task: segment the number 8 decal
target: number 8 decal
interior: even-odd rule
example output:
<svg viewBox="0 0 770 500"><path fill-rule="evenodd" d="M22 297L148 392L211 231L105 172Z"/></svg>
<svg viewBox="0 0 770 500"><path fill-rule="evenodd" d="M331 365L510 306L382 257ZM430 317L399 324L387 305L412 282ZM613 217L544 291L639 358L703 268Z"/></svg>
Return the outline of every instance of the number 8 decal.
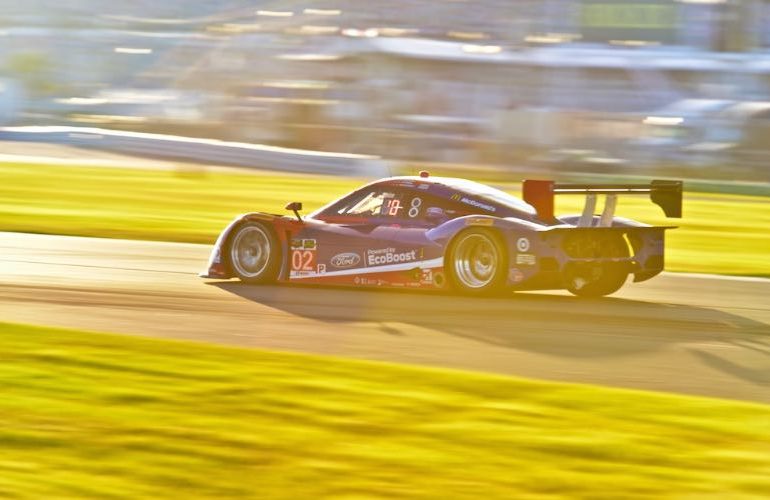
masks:
<svg viewBox="0 0 770 500"><path fill-rule="evenodd" d="M416 197L411 200L411 206L408 212L408 216L411 218L414 218L418 216L420 211L420 207L422 203L422 202L421 198L417 197Z"/></svg>

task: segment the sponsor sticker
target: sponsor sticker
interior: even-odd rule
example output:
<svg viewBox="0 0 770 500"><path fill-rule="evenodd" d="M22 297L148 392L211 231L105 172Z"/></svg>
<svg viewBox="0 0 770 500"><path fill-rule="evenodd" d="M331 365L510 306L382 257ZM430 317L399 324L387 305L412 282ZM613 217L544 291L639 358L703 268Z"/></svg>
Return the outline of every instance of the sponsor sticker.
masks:
<svg viewBox="0 0 770 500"><path fill-rule="evenodd" d="M423 190L428 190L430 186L431 185L427 184L422 183L418 185L417 188Z"/></svg>
<svg viewBox="0 0 770 500"><path fill-rule="evenodd" d="M536 265L536 256L533 254L521 253L516 255L516 264L525 265Z"/></svg>
<svg viewBox="0 0 770 500"><path fill-rule="evenodd" d="M389 248L369 250L367 252L367 266L374 266L408 262L417 260L417 251L413 250L401 252L397 252L395 248L389 246Z"/></svg>
<svg viewBox="0 0 770 500"><path fill-rule="evenodd" d="M291 239L291 250L315 250L317 247L317 241L314 239Z"/></svg>
<svg viewBox="0 0 770 500"><path fill-rule="evenodd" d="M494 219L486 218L471 218L466 220L466 226L492 226L494 223Z"/></svg>
<svg viewBox="0 0 770 500"><path fill-rule="evenodd" d="M514 283L518 283L522 281L524 279L524 275L523 274L520 270L516 268L512 268L509 272L509 277L510 281Z"/></svg>
<svg viewBox="0 0 770 500"><path fill-rule="evenodd" d="M517 240L517 248L519 252L527 252L530 248L530 243L529 239L525 237L522 237Z"/></svg>
<svg viewBox="0 0 770 500"><path fill-rule="evenodd" d="M465 204L479 208L491 212L495 212L496 208L493 206L483 202L473 199L465 197L461 197L459 201Z"/></svg>
<svg viewBox="0 0 770 500"><path fill-rule="evenodd" d="M317 274L325 274L326 272L326 265L324 264L318 264L317 267Z"/></svg>
<svg viewBox="0 0 770 500"><path fill-rule="evenodd" d="M356 266L360 261L360 257L357 253L349 252L341 253L334 256L330 259L330 263L332 267L339 268L348 268Z"/></svg>
<svg viewBox="0 0 770 500"><path fill-rule="evenodd" d="M354 284L358 285L369 286L382 286L390 284L386 281L381 279L376 279L364 277L358 277L358 276L354 278Z"/></svg>

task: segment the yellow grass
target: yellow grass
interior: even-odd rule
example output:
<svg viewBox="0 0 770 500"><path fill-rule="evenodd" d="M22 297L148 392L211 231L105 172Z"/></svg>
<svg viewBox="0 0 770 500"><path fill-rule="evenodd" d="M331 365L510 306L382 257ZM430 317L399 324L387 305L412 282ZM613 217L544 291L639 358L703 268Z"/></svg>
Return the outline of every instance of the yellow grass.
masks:
<svg viewBox="0 0 770 500"><path fill-rule="evenodd" d="M770 488L770 407L756 404L575 385L303 355L275 353L0 323L0 380L4 381L0 407L0 498L278 498L465 498L469 499L554 498L765 498Z"/></svg>

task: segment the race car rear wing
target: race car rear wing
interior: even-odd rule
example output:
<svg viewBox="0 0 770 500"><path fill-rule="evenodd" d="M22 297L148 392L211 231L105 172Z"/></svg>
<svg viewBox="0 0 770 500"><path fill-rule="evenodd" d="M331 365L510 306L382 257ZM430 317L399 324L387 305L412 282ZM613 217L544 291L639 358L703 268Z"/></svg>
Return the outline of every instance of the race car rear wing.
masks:
<svg viewBox="0 0 770 500"><path fill-rule="evenodd" d="M544 220L550 221L555 219L554 208L555 194L571 194L586 195L586 203L578 224L579 227L587 227L592 225L594 213L596 207L597 195L606 195L605 205L599 223L600 227L610 227L614 216L618 194L649 194L651 201L661 207L667 217L681 218L682 214L682 181L654 180L649 184L565 184L544 180L524 180L523 185L523 200L535 208L539 217Z"/></svg>

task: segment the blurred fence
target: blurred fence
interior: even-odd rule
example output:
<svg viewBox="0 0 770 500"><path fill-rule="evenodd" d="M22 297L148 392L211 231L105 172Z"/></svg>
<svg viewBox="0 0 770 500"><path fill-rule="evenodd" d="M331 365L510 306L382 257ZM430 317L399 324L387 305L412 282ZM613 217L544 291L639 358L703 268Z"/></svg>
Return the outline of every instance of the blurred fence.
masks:
<svg viewBox="0 0 770 500"><path fill-rule="evenodd" d="M386 161L377 156L311 151L252 144L166 135L130 132L93 128L54 126L0 127L0 141L39 142L68 145L150 157L193 161L202 163L296 172L367 177L382 177L388 175L389 168Z"/></svg>

